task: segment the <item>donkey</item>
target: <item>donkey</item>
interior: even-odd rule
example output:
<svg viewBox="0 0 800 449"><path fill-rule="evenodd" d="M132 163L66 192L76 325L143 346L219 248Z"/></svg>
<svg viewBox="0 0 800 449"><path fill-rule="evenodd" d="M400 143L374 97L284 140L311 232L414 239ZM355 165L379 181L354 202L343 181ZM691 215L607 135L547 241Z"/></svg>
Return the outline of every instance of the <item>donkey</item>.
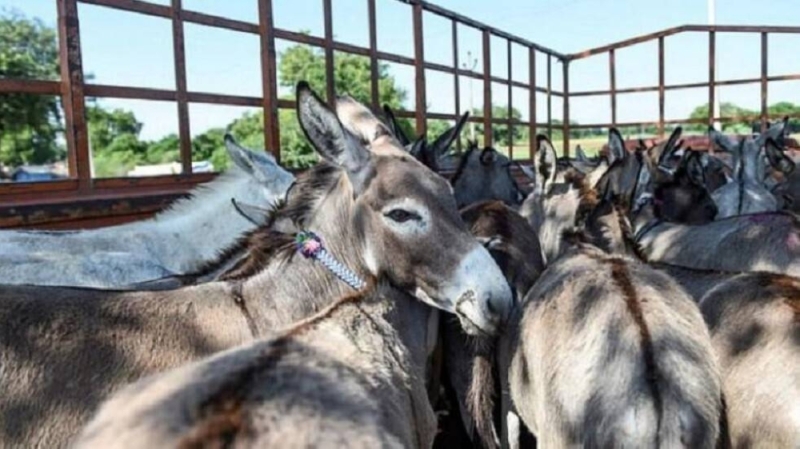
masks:
<svg viewBox="0 0 800 449"><path fill-rule="evenodd" d="M258 270L244 278L161 292L125 292L21 286L0 287L0 319L5 324L0 332L0 383L6 388L0 400L0 441L13 446L28 446L35 441L51 447L66 444L102 399L126 383L250 341L275 329L308 316L349 292L349 287L312 260L297 256L293 236L272 232L269 244L257 252L266 259ZM512 299L510 289L487 251L471 236L460 218L447 182L405 153L386 128L362 106L347 98L340 99L336 108L342 123L303 82L298 85L298 115L299 123L323 161L300 177L275 221L322 236L328 252L360 279L378 278L436 308L455 314L468 333L495 334L508 314Z"/></svg>
<svg viewBox="0 0 800 449"><path fill-rule="evenodd" d="M444 321L442 330L445 370L456 397L460 416L468 435L474 439L478 437L485 447L492 447L497 436L492 424L492 412L494 401L494 377L492 372L496 364L495 351L499 343L493 338L467 336L453 321ZM532 286L545 267L537 236L526 220L512 209L497 201L477 203L461 210L461 215L473 234L483 243L502 270L516 298L522 298ZM504 383L502 372L499 381Z"/></svg>
<svg viewBox="0 0 800 449"><path fill-rule="evenodd" d="M507 369L510 395L516 412L544 447L714 447L720 437L720 423L722 419L721 386L709 336L697 306L672 279L630 256L608 253L631 245L608 239L609 233L600 226L602 216L610 215L615 223L623 214L605 198L600 201L594 196L581 199L592 209L587 215L586 238L580 234L568 239L562 254L549 264L511 319L508 336L509 347L501 351L501 371ZM587 242L602 244L603 250ZM612 191L609 182L606 193Z"/></svg>
<svg viewBox="0 0 800 449"><path fill-rule="evenodd" d="M432 310L384 282L365 291L342 298L318 314L296 324L272 337L233 349L203 360L143 379L121 390L103 404L78 438L77 448L221 447L383 447L390 448L431 447L437 424L425 390L427 349L425 345L427 321Z"/></svg>
<svg viewBox="0 0 800 449"><path fill-rule="evenodd" d="M786 276L764 273L746 273L732 278L707 294L702 300L700 306L711 333L713 345L721 368L723 387L726 397L728 420L733 447L773 448L780 447L800 447L800 334L800 279Z"/></svg>
<svg viewBox="0 0 800 449"><path fill-rule="evenodd" d="M476 142L469 141L467 150L461 155L449 154L450 147L468 120L468 113L464 113L455 126L436 139L433 145L428 145L423 136L413 142L405 133L391 110L388 106L384 106L384 112L395 136L408 148L410 153L427 166L436 172L455 170L450 178L458 206L463 207L482 201L491 200L499 200L510 206L519 206L525 198L525 193L516 182L511 172L511 167L517 164L504 155L489 147L479 149Z"/></svg>
<svg viewBox="0 0 800 449"><path fill-rule="evenodd" d="M764 185L767 174L766 162L761 149L766 145L770 154L777 153L774 148L776 139L783 134L785 122L779 122L757 138L746 137L740 140L738 144L712 127L709 128L709 138L712 143L733 155L734 166L733 171L734 181L725 185L714 191L713 197L719 208L718 218L722 219L737 215L778 211L780 203L779 199Z"/></svg>
<svg viewBox="0 0 800 449"><path fill-rule="evenodd" d="M211 182L193 190L188 199L180 200L151 219L123 225L92 230L74 231L0 231L0 283L75 286L102 288L114 288L176 274L191 272L216 257L222 249L232 244L242 235L257 226L238 213L233 200L268 207L281 198L294 180L294 176L279 166L271 156L264 152L251 151L238 146L229 134L224 140L234 167Z"/></svg>

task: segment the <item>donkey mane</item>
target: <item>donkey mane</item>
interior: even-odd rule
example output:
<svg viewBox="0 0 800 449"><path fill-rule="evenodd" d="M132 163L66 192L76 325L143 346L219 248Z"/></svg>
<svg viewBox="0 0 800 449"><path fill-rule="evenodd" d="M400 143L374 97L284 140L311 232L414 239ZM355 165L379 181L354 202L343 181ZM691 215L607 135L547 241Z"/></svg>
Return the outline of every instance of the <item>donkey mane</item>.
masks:
<svg viewBox="0 0 800 449"><path fill-rule="evenodd" d="M287 218L300 228L315 208L318 200L331 189L338 178L339 169L325 162L321 162L298 176L296 181L287 193L285 198L280 200L270 208L266 223L240 237L235 243L222 251L216 259L208 262L187 277L195 279L208 275L220 268L238 254L245 252L244 257L222 275L218 280L240 280L254 275L274 257L289 257L292 253L294 238L290 235L272 228L278 220Z"/></svg>
<svg viewBox="0 0 800 449"><path fill-rule="evenodd" d="M469 141L468 147L466 151L462 154L460 158L459 163L454 173L450 179L450 183L453 184L462 176L470 157L472 153L478 150L477 143L473 141Z"/></svg>
<svg viewBox="0 0 800 449"><path fill-rule="evenodd" d="M166 208L155 216L155 220L165 220L184 216L191 213L196 213L198 208L205 204L215 204L213 197L226 193L226 185L241 182L247 178L243 171L234 164L230 169L220 174L210 182L200 184L190 191L188 195L173 202Z"/></svg>
<svg viewBox="0 0 800 449"><path fill-rule="evenodd" d="M199 447L210 441L226 441L246 430L241 408L243 404L248 386L252 384L260 371L273 366L287 353L291 340L308 331L324 320L329 318L339 309L350 304L355 305L373 292L376 284L374 280L370 280L366 288L341 297L316 314L296 322L273 338L270 346L251 362L249 366L232 376L200 405L198 411L201 417L190 432L179 442L178 447L183 448Z"/></svg>

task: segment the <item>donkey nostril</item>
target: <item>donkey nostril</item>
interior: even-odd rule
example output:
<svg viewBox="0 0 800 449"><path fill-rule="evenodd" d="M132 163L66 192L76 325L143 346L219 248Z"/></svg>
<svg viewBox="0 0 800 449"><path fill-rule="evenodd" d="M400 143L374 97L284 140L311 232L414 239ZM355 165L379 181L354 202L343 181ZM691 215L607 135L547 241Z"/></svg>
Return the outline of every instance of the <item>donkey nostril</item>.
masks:
<svg viewBox="0 0 800 449"><path fill-rule="evenodd" d="M492 315L497 315L498 313L497 307L493 302L493 298L491 297L490 296L487 302L487 311Z"/></svg>

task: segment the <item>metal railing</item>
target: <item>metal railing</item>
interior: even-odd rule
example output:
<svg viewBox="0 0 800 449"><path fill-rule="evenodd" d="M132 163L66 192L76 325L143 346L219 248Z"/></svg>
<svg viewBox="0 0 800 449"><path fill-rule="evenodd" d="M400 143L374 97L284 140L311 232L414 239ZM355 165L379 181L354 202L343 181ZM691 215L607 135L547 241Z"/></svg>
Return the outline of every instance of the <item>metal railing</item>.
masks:
<svg viewBox="0 0 800 449"><path fill-rule="evenodd" d="M137 0L53 0L57 3L61 81L0 79L0 93L23 93L61 96L64 111L69 179L48 182L0 184L0 203L28 204L43 201L162 193L185 190L194 184L209 180L213 174L192 174L192 147L188 104L194 103L257 107L263 109L266 148L280 158L280 130L277 111L282 108L294 108L294 101L278 98L275 40L279 39L324 49L327 99L335 98L334 51L369 57L371 70L371 104L378 109L378 68L381 60L414 67L416 78L414 89L415 111L397 111L398 117L415 119L417 133L425 134L428 119L456 120L462 112L459 95L459 77L479 79L484 83L482 117L470 117L471 122L483 123L485 144L492 144L492 125L525 126L535 135L537 127L551 129L552 97L564 95L552 89L552 60L564 61L565 55L424 1L398 0L413 10L414 58L378 50L377 42L377 0L364 0L368 3L369 47L362 47L333 40L332 0L321 0L324 17L324 37L318 37L274 27L272 0L258 0L259 22L253 23L183 9L181 0L172 0L170 7ZM171 101L177 104L181 174L138 178L92 178L90 153L86 117L86 97ZM80 22L77 8L80 3L94 5L171 20L176 89L160 89L91 83L86 81L82 63ZM183 26L188 23L257 35L260 40L260 56L263 97L253 97L190 91L187 87L186 60ZM452 21L453 65L447 65L426 61L423 34L423 21L426 14L434 14ZM491 75L491 36L506 39L509 50L512 43L527 48L530 61L530 82L513 81L511 74L511 50L508 54L508 78L502 78ZM426 69L453 75L455 93L455 114L433 113L426 111ZM476 29L482 34L484 67L481 73L458 67L458 25ZM515 120L511 113L512 87L528 89L530 98L530 121ZM508 88L508 118L492 118L492 83L500 83ZM547 55L547 80L544 86L537 85L535 65L537 51ZM546 93L547 121L537 122L535 92ZM513 142L509 142L508 152L513 153Z"/></svg>
<svg viewBox="0 0 800 449"><path fill-rule="evenodd" d="M506 126L509 131L508 154L515 158L512 127L527 127L530 136L527 157L533 157L537 129L553 130L553 96L563 99L562 131L564 152L569 153L571 129L656 125L662 137L667 124L740 120L749 118L720 116L714 109L715 87L753 83L761 84L761 112L754 119L761 120L762 128L771 117L767 109L767 84L774 81L800 80L800 74L769 76L767 43L770 33L800 34L800 27L706 26L689 25L669 29L569 55L563 54L422 0L394 0L412 9L414 58L380 50L377 43L377 0L364 0L368 6L369 46L363 47L334 40L333 0L320 0L324 19L324 36L319 37L278 28L274 24L272 0L258 0L258 22L254 23L183 9L181 0L171 0L169 7L138 0L53 0L57 3L60 71L60 81L0 79L0 93L20 93L60 96L63 103L69 179L45 182L0 184L0 227L4 218L19 212L14 207L76 202L107 201L183 193L197 183L212 179L213 174L192 172L192 152L189 103L255 107L263 109L264 139L268 150L280 157L279 109L294 108L294 101L278 97L276 39L319 48L324 51L327 99L335 98L334 51L369 57L371 74L371 107L379 108L379 66L383 61L412 66L415 72L415 109L397 111L397 116L415 120L417 134L424 134L429 119L456 120L463 111L460 96L460 77L471 78L483 82L483 115L471 117L470 122L483 124L485 145L493 143L493 125ZM86 117L86 97L171 101L177 105L181 174L138 178L93 178ZM80 23L77 6L82 3L171 20L175 79L175 89L161 89L91 83L86 81L82 62ZM258 97L191 91L187 88L184 24L195 24L259 36L262 96ZM709 54L708 82L666 85L664 74L664 48L667 37L686 32L708 32ZM759 78L726 80L716 80L715 58L717 33L757 33L761 35L761 73ZM658 41L658 85L621 89L616 87L616 50L654 40ZM707 87L710 110L708 119L665 120L665 91ZM570 62L608 53L610 82L608 90L572 91L570 84ZM452 66L426 60L423 22L430 14L450 21L452 29ZM617 122L617 96L641 92L658 92L659 116L658 121L627 123ZM427 112L426 71L435 71L454 77L454 114ZM611 123L570 124L570 98L610 95ZM459 27L477 30L481 34L483 69L478 72L459 67ZM507 44L507 77L499 77L492 74L492 36ZM529 79L523 82L512 77L512 44L527 50ZM515 119L512 113L514 87L528 91L528 120ZM507 89L507 117L493 117L492 83ZM553 61L562 64L563 88L561 92L553 90ZM546 57L546 80L537 79L537 53ZM545 95L546 117L537 116L537 92ZM127 202L130 214L146 213L156 205L140 206Z"/></svg>

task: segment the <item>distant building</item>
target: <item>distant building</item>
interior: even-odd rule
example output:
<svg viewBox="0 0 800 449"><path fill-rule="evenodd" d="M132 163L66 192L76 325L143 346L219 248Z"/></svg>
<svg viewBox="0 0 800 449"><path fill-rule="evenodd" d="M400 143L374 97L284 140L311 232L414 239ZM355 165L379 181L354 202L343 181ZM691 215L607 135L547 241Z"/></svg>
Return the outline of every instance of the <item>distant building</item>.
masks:
<svg viewBox="0 0 800 449"><path fill-rule="evenodd" d="M172 163L149 165L138 165L132 170L128 171L127 176L132 177L156 176L163 175L180 174L182 170L180 162L172 162ZM192 161L192 169L193 173L199 173L214 172L214 165L209 161Z"/></svg>
<svg viewBox="0 0 800 449"><path fill-rule="evenodd" d="M30 165L17 167L10 171L6 178L13 182L35 182L56 180L66 178L68 174L65 162L57 162L57 163L45 165Z"/></svg>

